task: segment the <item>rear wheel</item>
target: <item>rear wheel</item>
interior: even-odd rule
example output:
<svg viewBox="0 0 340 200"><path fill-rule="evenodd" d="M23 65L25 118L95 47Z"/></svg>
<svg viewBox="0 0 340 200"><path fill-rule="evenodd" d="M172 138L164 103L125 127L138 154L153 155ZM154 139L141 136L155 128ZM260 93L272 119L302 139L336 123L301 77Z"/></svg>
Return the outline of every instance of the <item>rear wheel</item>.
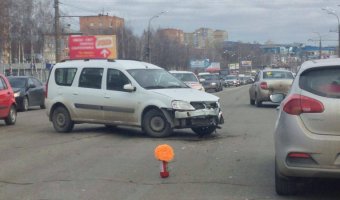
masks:
<svg viewBox="0 0 340 200"><path fill-rule="evenodd" d="M53 111L52 118L53 125L56 131L61 132L68 132L72 131L73 127L74 127L74 123L71 119L70 115L67 109L64 107L59 106Z"/></svg>
<svg viewBox="0 0 340 200"><path fill-rule="evenodd" d="M15 106L11 106L8 116L5 118L5 121L6 125L14 125L16 123L17 113Z"/></svg>
<svg viewBox="0 0 340 200"><path fill-rule="evenodd" d="M276 193L279 195L293 195L297 193L298 191L297 189L297 185L293 178L285 177L282 175L280 173L277 168L277 164L275 164L275 185Z"/></svg>
<svg viewBox="0 0 340 200"><path fill-rule="evenodd" d="M148 111L147 112L143 117L142 128L146 133L147 134L152 137L166 137L172 134L172 130L170 126L164 115L160 110L153 109Z"/></svg>
<svg viewBox="0 0 340 200"><path fill-rule="evenodd" d="M206 126L202 127L195 127L191 128L193 132L194 132L198 135L201 136L205 135L209 135L213 133L216 129L216 126Z"/></svg>
<svg viewBox="0 0 340 200"><path fill-rule="evenodd" d="M262 106L262 102L258 99L257 95L255 95L255 102L253 103L255 103L257 107L261 107Z"/></svg>
<svg viewBox="0 0 340 200"><path fill-rule="evenodd" d="M250 105L254 105L255 104L255 100L254 100L250 98Z"/></svg>
<svg viewBox="0 0 340 200"><path fill-rule="evenodd" d="M41 109L45 109L46 108L45 104L45 100L43 100L43 102L40 106Z"/></svg>

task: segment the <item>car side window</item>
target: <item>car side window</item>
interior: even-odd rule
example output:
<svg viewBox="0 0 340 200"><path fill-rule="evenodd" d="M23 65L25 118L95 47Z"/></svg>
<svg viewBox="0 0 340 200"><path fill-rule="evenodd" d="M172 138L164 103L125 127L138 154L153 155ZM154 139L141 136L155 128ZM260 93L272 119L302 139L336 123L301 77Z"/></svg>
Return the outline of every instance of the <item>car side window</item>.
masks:
<svg viewBox="0 0 340 200"><path fill-rule="evenodd" d="M42 85L42 84L38 79L34 78L32 79L34 83L37 87L41 87Z"/></svg>
<svg viewBox="0 0 340 200"><path fill-rule="evenodd" d="M101 89L102 78L103 72L103 68L84 68L81 73L80 75L79 82L79 87L90 88L97 89Z"/></svg>
<svg viewBox="0 0 340 200"><path fill-rule="evenodd" d="M7 89L7 86L5 82L1 76L0 79L0 90L4 90Z"/></svg>
<svg viewBox="0 0 340 200"><path fill-rule="evenodd" d="M107 76L107 81L106 86L107 90L113 90L120 91L124 91L123 86L130 83L129 79L120 71L115 69L108 69Z"/></svg>
<svg viewBox="0 0 340 200"><path fill-rule="evenodd" d="M29 78L28 81L28 86L32 85L36 85L35 84L31 78Z"/></svg>
<svg viewBox="0 0 340 200"><path fill-rule="evenodd" d="M57 85L66 86L71 86L73 82L75 75L77 71L77 69L75 68L59 68L55 70L55 80Z"/></svg>

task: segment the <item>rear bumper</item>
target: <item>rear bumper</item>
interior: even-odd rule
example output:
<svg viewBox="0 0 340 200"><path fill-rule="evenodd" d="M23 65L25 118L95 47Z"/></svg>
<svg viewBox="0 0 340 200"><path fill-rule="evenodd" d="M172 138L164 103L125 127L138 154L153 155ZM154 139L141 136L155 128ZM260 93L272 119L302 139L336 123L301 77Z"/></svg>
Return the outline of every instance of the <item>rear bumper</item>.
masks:
<svg viewBox="0 0 340 200"><path fill-rule="evenodd" d="M298 116L286 116L289 114L282 113L280 117L280 122L276 124L275 139L275 151L277 166L281 174L287 176L295 177L330 178L340 178L340 136L318 135L314 134L307 130ZM307 153L312 157L305 159L304 158L292 159L288 158L288 154L294 152L303 153Z"/></svg>

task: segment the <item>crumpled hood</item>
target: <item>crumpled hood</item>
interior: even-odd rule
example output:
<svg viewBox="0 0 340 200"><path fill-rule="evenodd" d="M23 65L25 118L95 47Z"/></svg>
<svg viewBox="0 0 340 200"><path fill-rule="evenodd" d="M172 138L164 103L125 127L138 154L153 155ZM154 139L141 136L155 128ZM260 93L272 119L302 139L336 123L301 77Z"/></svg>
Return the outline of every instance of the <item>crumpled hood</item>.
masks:
<svg viewBox="0 0 340 200"><path fill-rule="evenodd" d="M151 92L157 93L162 95L167 96L173 99L174 100L181 100L189 102L196 101L218 101L219 97L216 96L211 94L194 89L190 88L183 88L179 89L162 89L148 90Z"/></svg>

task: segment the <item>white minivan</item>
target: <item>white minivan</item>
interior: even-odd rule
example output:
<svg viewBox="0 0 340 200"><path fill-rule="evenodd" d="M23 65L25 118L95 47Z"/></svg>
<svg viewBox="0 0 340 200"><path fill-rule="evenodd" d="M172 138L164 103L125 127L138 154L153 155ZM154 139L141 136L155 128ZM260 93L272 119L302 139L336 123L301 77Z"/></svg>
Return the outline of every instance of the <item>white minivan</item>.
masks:
<svg viewBox="0 0 340 200"><path fill-rule="evenodd" d="M61 132L71 132L75 124L82 123L92 123L103 124L109 127L121 125L127 125L141 127L144 132L153 137L165 137L171 135L173 129L190 128L198 135L204 135L213 133L220 124L224 123L218 97L189 87L162 68L149 63L127 60L97 60L88 59L84 60L71 60L58 63L52 68L46 87L46 106L47 114L56 131Z"/></svg>

